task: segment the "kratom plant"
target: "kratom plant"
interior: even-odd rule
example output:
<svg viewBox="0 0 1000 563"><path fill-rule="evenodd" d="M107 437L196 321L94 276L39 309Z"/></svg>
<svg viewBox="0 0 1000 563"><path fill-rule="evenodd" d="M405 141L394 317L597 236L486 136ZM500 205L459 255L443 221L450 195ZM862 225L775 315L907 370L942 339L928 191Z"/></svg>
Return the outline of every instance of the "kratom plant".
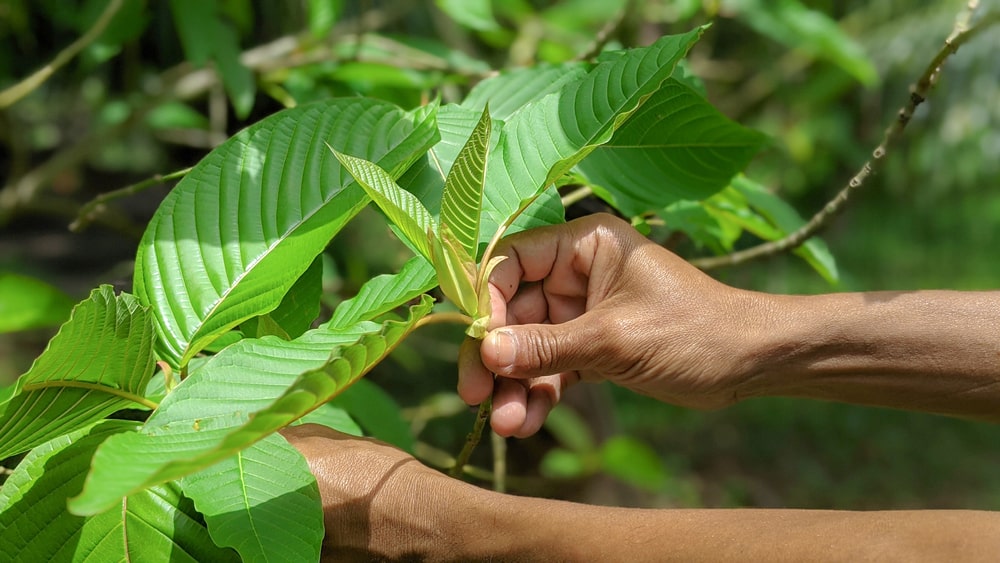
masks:
<svg viewBox="0 0 1000 563"><path fill-rule="evenodd" d="M610 204L640 222L647 212L679 216L689 203L734 223L781 231L771 220L735 202L763 196L732 180L766 141L763 136L727 120L705 100L697 81L677 66L703 29L663 38L646 48L602 54L597 62L538 66L504 72L481 83L459 104L431 103L410 111L370 98L332 99L284 110L238 133L199 162L164 200L148 226L136 257L132 295L102 286L81 302L28 372L0 393L0 459L28 452L0 491L0 554L16 560L121 560L143 553L181 560L317 560L324 531L317 486L302 456L276 432L288 425L310 420L356 434L365 429L407 448L406 439L382 434L371 410L378 392L361 378L432 314L451 314L429 294L438 286L466 318L470 336L482 337L489 314L487 283L496 243L503 234L564 220L558 187L585 184ZM321 254L336 234L373 199L416 255L395 274L374 277L324 319L319 319L322 284ZM806 251L819 264L825 263L821 246Z"/></svg>

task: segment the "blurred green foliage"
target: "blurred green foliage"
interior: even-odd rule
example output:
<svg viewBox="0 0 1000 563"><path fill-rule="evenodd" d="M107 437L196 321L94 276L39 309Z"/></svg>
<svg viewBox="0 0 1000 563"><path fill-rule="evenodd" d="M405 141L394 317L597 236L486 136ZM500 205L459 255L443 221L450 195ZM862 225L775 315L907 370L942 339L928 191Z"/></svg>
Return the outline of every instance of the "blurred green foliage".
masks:
<svg viewBox="0 0 1000 563"><path fill-rule="evenodd" d="M32 94L0 112L0 280L39 278L78 298L97 283L121 281L143 226L165 191L162 187L108 205L82 234L65 232L81 204L98 194L190 165L238 129L286 106L332 96L373 95L409 108L436 96L454 102L493 69L570 59L588 50L606 23L628 5L630 12L610 38L612 46L632 46L709 21L715 22L686 65L721 112L772 137L771 147L750 166L746 175L808 217L839 190L862 163L907 97L909 85L941 44L964 2L958 0L861 2L721 0L533 0L460 2L421 0L267 2L263 0L127 1L103 34ZM511 472L526 479L525 490L553 495L573 493L559 484L607 473L646 492L618 499L643 505L820 507L825 508L963 507L1000 509L1000 432L993 426L931 416L814 402L758 399L714 414L681 410L601 386L589 390L606 412L568 418L556 414L543 437L511 444ZM942 78L877 177L871 180L823 234L841 277L836 287L795 258L782 256L717 272L726 283L773 292L939 288L993 289L1000 277L994 246L1000 226L1000 57L1000 33L979 36L948 61ZM431 326L407 341L371 379L395 396L373 386L340 399L372 401L382 413L407 413L418 440L455 452L473 415L456 410L438 394L452 392L459 330ZM0 13L0 90L47 63L95 22L108 0L4 0ZM328 307L352 294L365 279L398 268L408 253L401 247L386 248L380 221L355 221L328 251L322 265ZM0 339L0 381L23 372L47 339L29 331ZM721 236L668 238L684 256L743 248L776 235L744 226L723 249L710 246ZM406 420L387 415L358 423L389 425L407 448ZM602 206L590 199L570 211L584 214ZM539 488L529 480L542 474L560 478ZM693 220L690 209L677 209L673 220ZM761 214L788 212L761 203Z"/></svg>

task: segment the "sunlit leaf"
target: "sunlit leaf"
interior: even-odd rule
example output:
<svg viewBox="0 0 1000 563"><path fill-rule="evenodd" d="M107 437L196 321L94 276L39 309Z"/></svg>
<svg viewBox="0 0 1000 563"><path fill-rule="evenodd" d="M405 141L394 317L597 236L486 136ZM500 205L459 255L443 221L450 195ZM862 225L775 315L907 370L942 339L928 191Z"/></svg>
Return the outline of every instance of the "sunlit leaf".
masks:
<svg viewBox="0 0 1000 563"><path fill-rule="evenodd" d="M367 281L355 296L339 304L330 319L324 326L332 328L344 328L364 320L370 320L396 308L418 297L435 286L437 282L434 268L427 259L416 255L408 261L398 273L377 276Z"/></svg>
<svg viewBox="0 0 1000 563"><path fill-rule="evenodd" d="M443 229L445 225L456 242L474 259L478 250L480 217L486 169L486 160L492 126L488 105L486 105L479 120L466 143L460 151L446 178L442 200L440 221Z"/></svg>
<svg viewBox="0 0 1000 563"><path fill-rule="evenodd" d="M440 236L431 239L432 260L436 270L438 282L442 291L448 299L458 306L461 311L468 315L475 316L478 309L478 296L476 288L476 264L474 260L455 238L447 224L442 223L440 229Z"/></svg>
<svg viewBox="0 0 1000 563"><path fill-rule="evenodd" d="M90 297L76 306L71 316L28 371L15 384L0 391L0 459L23 451L57 436L84 427L120 409L141 408L148 402L142 396L153 371L153 327L150 313L130 295L115 296L112 287L105 285L93 291Z"/></svg>
<svg viewBox="0 0 1000 563"><path fill-rule="evenodd" d="M280 435L272 434L250 447L204 470L183 478L180 483L185 495L191 498L199 512L204 515L208 530L216 545L234 548L244 561L318 561L324 532L323 511L316 482L303 456Z"/></svg>
<svg viewBox="0 0 1000 563"><path fill-rule="evenodd" d="M175 483L159 485L121 500L116 509L86 518L67 512L67 498L80 491L94 451L105 438L131 431L136 424L124 421L104 421L93 427L62 436L39 446L31 451L8 478L0 492L0 559L7 561L75 561L97 563L112 561L138 561L156 558L172 561L239 561L234 551L216 547L190 501L183 497Z"/></svg>
<svg viewBox="0 0 1000 563"><path fill-rule="evenodd" d="M361 188L355 185L326 148L325 141L376 162L397 176L435 141L434 106L407 113L390 104L366 99L332 99L279 112L242 131L204 158L171 192L150 222L137 254L134 287L139 300L153 306L159 335L158 353L176 367L185 364L209 343L243 321L274 309L333 236L370 201Z"/></svg>
<svg viewBox="0 0 1000 563"><path fill-rule="evenodd" d="M630 216L662 208L675 201L683 199L697 200L705 198L726 187L733 176L744 168L765 143L765 136L729 120L700 95L678 81L670 79L650 97L638 112L618 130L609 142L597 148L577 167L590 181L608 192L615 207Z"/></svg>
<svg viewBox="0 0 1000 563"><path fill-rule="evenodd" d="M407 242L426 258L432 257L427 233L437 233L437 227L432 217L417 198L397 185L392 177L384 170L370 161L339 152L331 146L330 150L372 200L400 230L405 237Z"/></svg>
<svg viewBox="0 0 1000 563"><path fill-rule="evenodd" d="M116 436L105 442L98 450L82 493L70 502L71 509L80 514L94 514L110 508L123 497L157 484L173 480L206 468L248 447L325 403L354 382L380 361L431 310L432 300L426 295L405 320L387 320L381 324L366 322L343 330L316 329L289 343L272 337L261 340L243 340L226 349L193 373L167 397L139 432Z"/></svg>

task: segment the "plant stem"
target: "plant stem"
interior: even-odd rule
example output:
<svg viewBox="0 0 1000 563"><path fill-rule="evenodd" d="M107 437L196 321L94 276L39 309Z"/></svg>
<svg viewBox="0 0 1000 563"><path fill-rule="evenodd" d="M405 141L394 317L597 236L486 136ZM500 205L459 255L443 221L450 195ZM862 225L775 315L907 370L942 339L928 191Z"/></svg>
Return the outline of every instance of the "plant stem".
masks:
<svg viewBox="0 0 1000 563"><path fill-rule="evenodd" d="M122 398L133 402L153 410L157 409L159 405L157 403L146 398L130 392L95 383L78 381L70 381L63 380L59 381L48 381L37 383L24 384L23 390L28 391L50 388L75 388L101 392Z"/></svg>
<svg viewBox="0 0 1000 563"><path fill-rule="evenodd" d="M491 398L488 398L479 405L475 422L471 431L467 436L465 443L450 471L451 476L458 478L462 475L463 469L468 462L475 448L480 441L482 433L489 416L492 402Z"/></svg>
<svg viewBox="0 0 1000 563"><path fill-rule="evenodd" d="M550 184L532 196L522 201L519 208L509 217L499 227L491 239L486 249L480 262L480 266L477 271L476 288L478 292L484 287L487 280L483 279L484 268L490 261L497 245L507 230L520 215L552 185Z"/></svg>
<svg viewBox="0 0 1000 563"><path fill-rule="evenodd" d="M1000 22L1000 12L994 12L984 15L973 27L968 27L968 12L975 8L976 0L972 1L958 18L954 29L916 82L911 86L907 101L899 110L896 117L886 130L880 143L875 149L871 156L849 181L846 186L802 227L783 238L727 255L690 260L692 264L704 270L733 265L795 249L823 228L844 206L853 192L863 186L866 180L880 169L889 150L901 136L918 106L925 101L931 88L936 82L946 59L957 51L959 47L989 27Z"/></svg>
<svg viewBox="0 0 1000 563"><path fill-rule="evenodd" d="M506 439L495 432L490 431L493 456L493 487L496 492L502 493L506 492L506 458L507 446Z"/></svg>
<svg viewBox="0 0 1000 563"><path fill-rule="evenodd" d="M594 194L593 189L589 186L582 186L561 197L561 202L564 207L568 207L585 199Z"/></svg>
<svg viewBox="0 0 1000 563"><path fill-rule="evenodd" d="M473 320L471 317L459 312L441 312L428 315L418 320L415 325L415 329L428 325L445 323L462 324L467 326L472 324Z"/></svg>
<svg viewBox="0 0 1000 563"><path fill-rule="evenodd" d="M111 0L92 27L82 36L58 53L52 61L21 81L0 92L0 109L5 108L15 103L36 89L56 72L60 68L75 57L82 50L99 37L116 14L123 5L123 0Z"/></svg>
<svg viewBox="0 0 1000 563"><path fill-rule="evenodd" d="M74 232L80 232L88 226L101 213L108 202L134 195L157 185L181 178L191 171L191 167L165 174L158 174L146 179L113 191L107 192L99 195L82 206L77 214L77 218L70 224L69 229Z"/></svg>

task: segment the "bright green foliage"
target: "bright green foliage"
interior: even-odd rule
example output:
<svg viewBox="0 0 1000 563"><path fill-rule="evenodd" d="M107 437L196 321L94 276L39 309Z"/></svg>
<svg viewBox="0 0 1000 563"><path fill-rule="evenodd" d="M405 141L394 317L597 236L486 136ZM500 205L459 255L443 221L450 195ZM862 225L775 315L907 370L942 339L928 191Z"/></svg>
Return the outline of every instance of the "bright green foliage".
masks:
<svg viewBox="0 0 1000 563"><path fill-rule="evenodd" d="M592 184L601 188L601 192L617 208L631 216L663 208L677 200L700 200L725 187L736 172L742 170L762 147L765 139L761 134L743 127L727 119L698 94L676 80L670 79L650 97L636 115L618 130L610 142L595 149L578 167Z"/></svg>
<svg viewBox="0 0 1000 563"><path fill-rule="evenodd" d="M74 561L98 563L109 561L239 561L232 550L216 548L190 501L182 497L176 484L159 485L130 496L115 510L87 518L70 514L66 507L66 498L80 492L93 452L104 439L132 430L136 424L123 421L105 421L93 427L79 430L44 443L30 452L0 489L0 559L7 561Z"/></svg>
<svg viewBox="0 0 1000 563"><path fill-rule="evenodd" d="M244 561L315 561L319 559L319 551L324 533L322 508L317 484L303 456L278 434L272 434L252 446L202 471L183 478L180 483L185 495L192 499L196 509L204 515L208 529L216 545L234 548Z"/></svg>
<svg viewBox="0 0 1000 563"><path fill-rule="evenodd" d="M210 153L171 192L149 224L137 255L134 286L139 301L152 305L157 323L159 355L176 367L184 365L207 344L245 320L277 308L288 291L337 232L367 203L368 198L341 170L324 145L326 141L374 161L398 175L436 140L433 106L406 114L390 104L364 99L335 99L280 112L246 129Z"/></svg>
<svg viewBox="0 0 1000 563"><path fill-rule="evenodd" d="M0 391L0 459L25 451L45 441L91 424L118 410L129 408L142 408L142 396L153 369L153 329L150 312L129 295L116 296L109 285L94 290L89 298L76 306L71 316L28 372L21 376L15 384Z"/></svg>
<svg viewBox="0 0 1000 563"><path fill-rule="evenodd" d="M71 509L78 514L96 514L108 509L125 496L206 468L243 450L320 406L362 376L391 350L431 308L431 298L425 297L420 304L412 307L406 320L388 320L380 324L365 322L346 330L313 330L294 341L287 342L271 337L259 340L244 340L226 349L191 375L168 396L139 432L119 435L108 440L97 450L83 493L71 501Z"/></svg>
<svg viewBox="0 0 1000 563"><path fill-rule="evenodd" d="M435 271L429 261L418 255L408 261L397 274L388 274L375 277L366 282L354 297L340 304L334 312L331 319L324 325L333 328L345 328L363 320L377 317L394 309L430 290L436 285Z"/></svg>
<svg viewBox="0 0 1000 563"><path fill-rule="evenodd" d="M67 319L74 303L64 292L38 279L17 274L0 272L0 333L19 331L58 325Z"/></svg>
<svg viewBox="0 0 1000 563"><path fill-rule="evenodd" d="M486 161L492 127L492 122L488 104L486 104L480 118L468 140L459 153L447 176L442 197L441 214L440 220L443 228L447 227L456 242L465 250L465 254L474 258L477 253L479 238L480 217L486 170Z"/></svg>
<svg viewBox="0 0 1000 563"><path fill-rule="evenodd" d="M492 13L491 0L435 0L436 5L457 22L469 28L482 31L497 30L499 26Z"/></svg>

